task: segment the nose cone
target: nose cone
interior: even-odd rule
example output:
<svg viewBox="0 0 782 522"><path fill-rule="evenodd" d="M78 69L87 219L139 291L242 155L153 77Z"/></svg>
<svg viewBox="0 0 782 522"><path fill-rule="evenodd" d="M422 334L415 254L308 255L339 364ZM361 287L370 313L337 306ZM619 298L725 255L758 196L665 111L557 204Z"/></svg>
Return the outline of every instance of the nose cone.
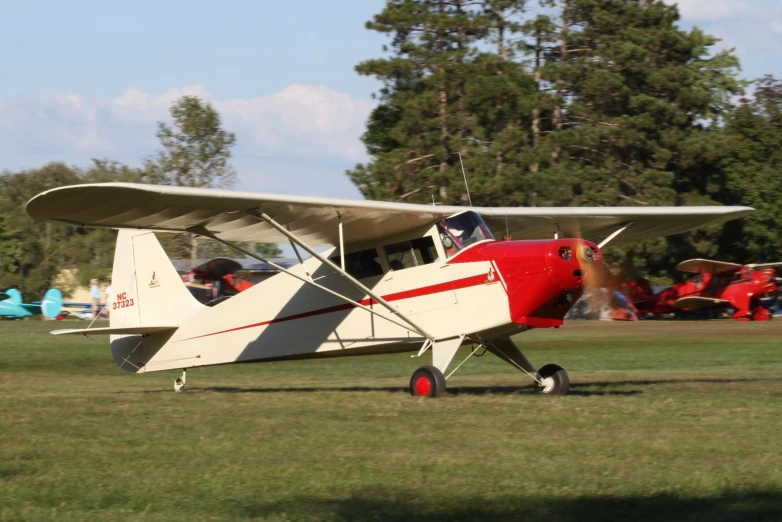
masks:
<svg viewBox="0 0 782 522"><path fill-rule="evenodd" d="M507 284L510 315L513 322L534 327L548 327L561 325L565 315L582 293L584 286L598 286L602 260L599 249L594 243L576 239L563 239L542 241L505 241L483 244L458 255L453 262L493 261Z"/></svg>
<svg viewBox="0 0 782 522"><path fill-rule="evenodd" d="M553 240L548 247L546 254L546 261L550 277L554 283L564 289L574 291L580 290L585 286L599 286L599 275L602 268L602 256L597 246L593 242L575 239Z"/></svg>
<svg viewBox="0 0 782 522"><path fill-rule="evenodd" d="M759 288L759 293L764 297L776 297L779 292L779 288L778 284L779 280L776 276L776 271L772 269L763 270L760 277L755 279L757 281Z"/></svg>

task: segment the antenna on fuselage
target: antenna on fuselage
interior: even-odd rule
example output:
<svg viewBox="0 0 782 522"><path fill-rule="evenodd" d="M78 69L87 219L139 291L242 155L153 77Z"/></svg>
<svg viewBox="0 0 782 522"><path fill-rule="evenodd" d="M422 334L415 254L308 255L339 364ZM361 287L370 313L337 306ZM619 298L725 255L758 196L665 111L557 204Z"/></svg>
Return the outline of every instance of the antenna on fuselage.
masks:
<svg viewBox="0 0 782 522"><path fill-rule="evenodd" d="M510 240L511 238L509 231L508 217L507 210L505 212L505 217L506 233L504 239L506 240Z"/></svg>
<svg viewBox="0 0 782 522"><path fill-rule="evenodd" d="M461 167L463 174L466 189L468 197L469 206L472 207L471 197L469 191L466 175L466 173L463 165L462 158L460 152L456 152L456 153L459 157Z"/></svg>

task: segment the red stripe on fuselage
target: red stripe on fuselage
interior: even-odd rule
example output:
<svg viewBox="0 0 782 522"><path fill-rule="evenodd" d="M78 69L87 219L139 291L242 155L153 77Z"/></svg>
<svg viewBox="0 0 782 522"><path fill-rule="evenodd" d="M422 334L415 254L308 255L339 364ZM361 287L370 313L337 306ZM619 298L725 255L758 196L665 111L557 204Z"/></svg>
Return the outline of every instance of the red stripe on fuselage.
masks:
<svg viewBox="0 0 782 522"><path fill-rule="evenodd" d="M484 273L478 275L420 288L395 293L382 296L384 300L388 302L402 300L475 286L486 283L487 277ZM180 340L183 341L195 339L252 328L314 316L357 308L357 306L349 303L342 304L310 311L233 328L192 337ZM366 307L378 303L373 299L368 298L359 302Z"/></svg>

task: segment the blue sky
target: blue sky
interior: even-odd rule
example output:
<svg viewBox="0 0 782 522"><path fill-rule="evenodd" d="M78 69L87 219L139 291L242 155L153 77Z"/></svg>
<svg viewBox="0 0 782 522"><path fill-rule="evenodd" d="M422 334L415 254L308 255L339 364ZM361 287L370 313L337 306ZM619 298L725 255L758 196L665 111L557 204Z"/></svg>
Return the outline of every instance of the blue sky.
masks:
<svg viewBox="0 0 782 522"><path fill-rule="evenodd" d="M0 169L31 168L55 159L83 167L93 157L107 157L134 164L156 150L155 121L165 120L170 103L183 94L197 94L211 101L223 116L226 127L238 136L233 160L241 179L240 188L259 191L359 198L343 171L366 159L359 139L378 84L373 79L357 76L353 67L362 60L379 56L385 37L365 30L363 24L384 6L382 0L346 0L338 2L204 1L137 0L133 2L0 0L0 158ZM724 40L723 46L736 48L747 79L767 73L782 74L782 0L681 0L682 26L697 25Z"/></svg>

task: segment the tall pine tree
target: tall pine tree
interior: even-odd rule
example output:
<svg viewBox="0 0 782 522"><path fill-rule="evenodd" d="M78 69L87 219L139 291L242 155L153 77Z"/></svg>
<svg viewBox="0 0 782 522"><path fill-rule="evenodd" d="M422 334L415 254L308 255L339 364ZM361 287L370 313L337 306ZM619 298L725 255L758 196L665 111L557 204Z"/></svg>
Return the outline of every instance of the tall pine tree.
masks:
<svg viewBox="0 0 782 522"><path fill-rule="evenodd" d="M758 80L752 97L743 99L728 117L724 130L726 140L721 161L724 184L717 198L725 204L750 205L757 211L744 219L726 224L720 239L720 253L726 260L744 263L753 262L772 262L782 260L782 209L779 203L779 195L782 191L782 81L770 75Z"/></svg>

